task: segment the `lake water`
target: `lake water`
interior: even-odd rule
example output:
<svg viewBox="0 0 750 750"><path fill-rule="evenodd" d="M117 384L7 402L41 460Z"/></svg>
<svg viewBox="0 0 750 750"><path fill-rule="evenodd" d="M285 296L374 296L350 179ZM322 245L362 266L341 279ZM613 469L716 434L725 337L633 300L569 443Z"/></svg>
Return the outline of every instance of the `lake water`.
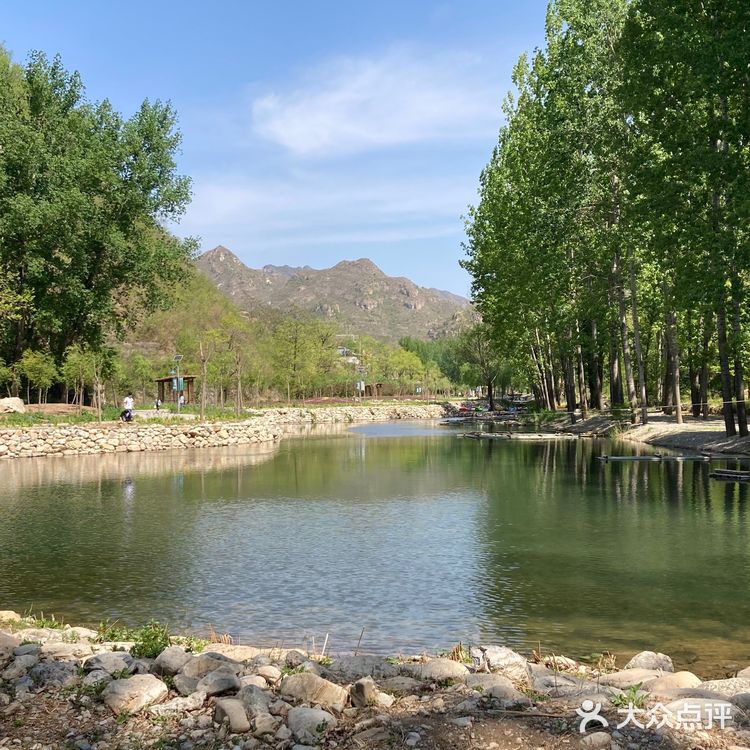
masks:
<svg viewBox="0 0 750 750"><path fill-rule="evenodd" d="M282 441L281 446L8 461L0 465L0 609L52 613L76 624L94 624L108 617L137 625L156 617L177 630L228 632L239 643L321 646L327 633L332 652L353 651L364 627L361 651L403 653L449 648L455 643L501 643L525 649L538 648L579 656L607 649L626 654L647 647L673 654L681 667L750 662L750 528L747 486L710 480L704 463L602 463L595 458L614 449L600 441L474 441L457 438L457 430L432 423L376 424Z"/></svg>

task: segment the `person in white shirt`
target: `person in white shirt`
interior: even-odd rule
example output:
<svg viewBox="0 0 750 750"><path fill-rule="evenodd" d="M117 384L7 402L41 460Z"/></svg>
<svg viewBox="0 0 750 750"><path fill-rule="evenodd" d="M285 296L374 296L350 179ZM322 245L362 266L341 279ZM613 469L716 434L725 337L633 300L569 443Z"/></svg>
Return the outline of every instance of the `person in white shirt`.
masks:
<svg viewBox="0 0 750 750"><path fill-rule="evenodd" d="M123 410L120 415L120 419L125 422L128 422L132 421L133 415L134 403L134 399L131 392L124 398L123 405Z"/></svg>

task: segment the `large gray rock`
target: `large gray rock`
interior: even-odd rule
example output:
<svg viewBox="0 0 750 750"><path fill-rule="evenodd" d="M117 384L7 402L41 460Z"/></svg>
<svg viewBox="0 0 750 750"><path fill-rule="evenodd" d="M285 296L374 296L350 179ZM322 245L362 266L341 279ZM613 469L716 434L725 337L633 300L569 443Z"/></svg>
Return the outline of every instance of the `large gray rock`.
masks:
<svg viewBox="0 0 750 750"><path fill-rule="evenodd" d="M750 692L734 694L731 698L731 702L744 712L745 714L750 716L750 696Z"/></svg>
<svg viewBox="0 0 750 750"><path fill-rule="evenodd" d="M259 675L245 675L240 678L241 686L253 685L260 689L264 689L268 688L269 684L265 678Z"/></svg>
<svg viewBox="0 0 750 750"><path fill-rule="evenodd" d="M742 677L737 677L733 678L707 681L702 682L698 687L705 690L709 690L725 696L732 696L741 693L750 692L750 678Z"/></svg>
<svg viewBox="0 0 750 750"><path fill-rule="evenodd" d="M311 708L295 707L290 710L287 719L287 723L295 738L304 743L316 744L328 729L335 728L337 723L335 718L325 710Z"/></svg>
<svg viewBox="0 0 750 750"><path fill-rule="evenodd" d="M182 696L186 697L196 692L199 679L195 677L188 677L180 673L179 673L174 676L173 681L174 687Z"/></svg>
<svg viewBox="0 0 750 750"><path fill-rule="evenodd" d="M701 684L701 680L693 673L686 671L681 671L677 672L668 672L654 680L648 682L647 687L648 691L653 694L666 690L678 689L695 688Z"/></svg>
<svg viewBox="0 0 750 750"><path fill-rule="evenodd" d="M649 700L661 702L663 704L673 702L679 699L690 699L699 698L708 701L719 702L726 701L735 702L736 696L732 695L730 700L726 695L711 690L703 689L699 686L694 688L676 688L666 689L651 693L650 686L647 686L646 693L648 694Z"/></svg>
<svg viewBox="0 0 750 750"><path fill-rule="evenodd" d="M602 675L598 678L598 682L603 685L615 687L622 689L631 687L640 684L647 689L649 684L662 676L662 671L640 668L629 668L616 672Z"/></svg>
<svg viewBox="0 0 750 750"><path fill-rule="evenodd" d="M38 643L26 643L14 649L13 653L16 657L21 656L35 655L39 655L41 651L42 645Z"/></svg>
<svg viewBox="0 0 750 750"><path fill-rule="evenodd" d="M424 681L428 680L434 682L453 682L455 683L464 682L469 672L466 666L458 662L445 658L434 658L423 664L409 664L403 665L402 670L416 678Z"/></svg>
<svg viewBox="0 0 750 750"><path fill-rule="evenodd" d="M486 673L467 674L466 681L467 687L475 690L486 691L495 687L515 692L515 688L513 682L508 678L502 674Z"/></svg>
<svg viewBox="0 0 750 750"><path fill-rule="evenodd" d="M0 632L0 655L5 654L12 654L15 648L21 645L21 639L8 633Z"/></svg>
<svg viewBox="0 0 750 750"><path fill-rule="evenodd" d="M541 665L533 664L531 670L531 687L536 691L556 698L569 697L576 698L580 696L603 691L598 683L590 680L555 671Z"/></svg>
<svg viewBox="0 0 750 750"><path fill-rule="evenodd" d="M249 717L253 717L260 714L269 712L269 707L272 697L267 691L254 685L245 685L240 690L237 697L242 703Z"/></svg>
<svg viewBox="0 0 750 750"><path fill-rule="evenodd" d="M90 657L84 661L83 667L86 671L103 670L111 675L120 674L124 672L131 673L134 671L134 659L129 653L117 651L118 652L104 652Z"/></svg>
<svg viewBox="0 0 750 750"><path fill-rule="evenodd" d="M344 706L348 698L348 692L341 687L312 673L302 673L285 676L281 683L279 693L286 698L292 698L300 701L327 706Z"/></svg>
<svg viewBox="0 0 750 750"><path fill-rule="evenodd" d="M153 675L136 675L127 679L117 679L110 683L104 690L102 694L102 701L117 715L124 713L135 713L152 704L162 701L168 695L168 688L163 682Z"/></svg>
<svg viewBox="0 0 750 750"><path fill-rule="evenodd" d="M207 674L199 680L196 689L201 692L205 692L207 696L219 695L224 693L238 691L241 687L241 682L231 667L222 667Z"/></svg>
<svg viewBox="0 0 750 750"><path fill-rule="evenodd" d="M194 677L199 679L211 672L222 667L229 667L234 670L235 674L240 674L244 668L243 664L218 653L211 652L207 652L198 655L186 662L179 672L187 677Z"/></svg>
<svg viewBox="0 0 750 750"><path fill-rule="evenodd" d="M26 409L24 403L20 398L14 397L10 397L6 398L0 398L0 413L25 413Z"/></svg>
<svg viewBox="0 0 750 750"><path fill-rule="evenodd" d="M666 672L673 672L674 670L672 659L668 656L659 652L647 651L642 651L635 655L624 667L625 670L632 669L659 670Z"/></svg>
<svg viewBox="0 0 750 750"><path fill-rule="evenodd" d="M161 716L198 710L202 707L207 697L205 693L201 692L195 692L186 697L178 697L164 703L150 706L148 710L152 715Z"/></svg>
<svg viewBox="0 0 750 750"><path fill-rule="evenodd" d="M385 690L389 692L404 695L412 694L419 690L423 685L420 681L408 676L396 676L379 681L380 686Z"/></svg>
<svg viewBox="0 0 750 750"><path fill-rule="evenodd" d="M352 682L364 677L371 677L378 680L394 677L398 675L399 669L382 657L367 655L358 655L356 656L343 657L334 661L328 668L333 673L344 681Z"/></svg>
<svg viewBox="0 0 750 750"><path fill-rule="evenodd" d="M216 723L221 724L226 721L229 725L230 730L235 733L248 732L252 728L242 701L235 698L223 698L216 701L214 710L213 719Z"/></svg>
<svg viewBox="0 0 750 750"><path fill-rule="evenodd" d="M70 662L43 662L33 666L29 673L29 676L37 687L67 687L76 684L78 677L76 665Z"/></svg>
<svg viewBox="0 0 750 750"><path fill-rule="evenodd" d="M501 673L516 683L528 684L530 677L530 669L527 660L521 655L506 646L491 646L483 647L471 647L471 656L475 666L479 670L486 670Z"/></svg>
<svg viewBox="0 0 750 750"><path fill-rule="evenodd" d="M370 706L382 705L386 704L390 705L393 701L392 697L380 691L372 678L368 677L363 677L357 681L351 686L350 691L351 700L354 707L363 708Z"/></svg>
<svg viewBox="0 0 750 750"><path fill-rule="evenodd" d="M70 636L83 640L94 641L98 635L97 631L85 627L77 626L72 626L70 627L66 626L63 631Z"/></svg>
<svg viewBox="0 0 750 750"><path fill-rule="evenodd" d="M486 696L500 701L504 709L527 707L531 705L530 699L524 694L514 688L509 688L505 685L497 685L490 687L485 694Z"/></svg>
<svg viewBox="0 0 750 750"><path fill-rule="evenodd" d="M169 646L157 656L152 668L155 674L168 675L172 676L178 673L190 660L194 658L192 654L187 653L181 646Z"/></svg>
<svg viewBox="0 0 750 750"><path fill-rule="evenodd" d="M31 654L14 657L16 658L0 673L0 678L7 681L11 681L19 678L26 674L39 660L37 654Z"/></svg>
<svg viewBox="0 0 750 750"><path fill-rule="evenodd" d="M268 684L275 684L283 677L281 670L277 667L273 665L262 665L257 668L257 674L263 678Z"/></svg>
<svg viewBox="0 0 750 750"><path fill-rule="evenodd" d="M305 663L309 659L308 655L298 650L295 649L288 651L285 657L285 665L288 667L293 669L298 667Z"/></svg>
<svg viewBox="0 0 750 750"><path fill-rule="evenodd" d="M112 676L107 672L103 670L93 670L85 675L82 681L82 685L89 687L101 687L102 689L113 680Z"/></svg>
<svg viewBox="0 0 750 750"><path fill-rule="evenodd" d="M68 643L62 642L48 642L41 645L41 654L43 658L54 659L64 659L68 660L84 658L93 654L94 650L90 644L83 642Z"/></svg>
<svg viewBox="0 0 750 750"><path fill-rule="evenodd" d="M252 720L252 726L254 737L261 737L275 734L280 724L280 719L268 713L264 714L259 712Z"/></svg>

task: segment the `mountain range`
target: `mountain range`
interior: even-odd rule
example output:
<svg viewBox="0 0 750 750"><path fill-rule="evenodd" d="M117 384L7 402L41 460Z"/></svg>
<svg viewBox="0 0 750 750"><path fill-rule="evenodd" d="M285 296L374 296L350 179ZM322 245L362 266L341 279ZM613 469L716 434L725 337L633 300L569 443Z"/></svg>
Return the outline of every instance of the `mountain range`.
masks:
<svg viewBox="0 0 750 750"><path fill-rule="evenodd" d="M199 256L197 266L218 288L240 308L251 313L264 306L284 311L299 309L336 323L342 332L367 335L393 341L405 336L423 339L435 338L458 330L469 317L471 306L468 299L445 291L421 287L404 277L389 277L368 259L341 262L328 269L267 265L260 269L249 268L230 250L221 245Z"/></svg>

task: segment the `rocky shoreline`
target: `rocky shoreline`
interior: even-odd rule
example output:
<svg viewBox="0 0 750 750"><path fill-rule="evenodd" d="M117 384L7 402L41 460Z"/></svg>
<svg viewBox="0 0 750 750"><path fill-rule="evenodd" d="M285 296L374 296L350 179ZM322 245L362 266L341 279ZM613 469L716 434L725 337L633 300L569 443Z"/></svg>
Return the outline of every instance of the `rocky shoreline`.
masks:
<svg viewBox="0 0 750 750"><path fill-rule="evenodd" d="M0 613L0 748L95 750L198 750L310 750L314 748L482 748L492 750L526 747L632 750L649 747L690 748L746 748L750 743L750 667L724 679L705 681L690 672L676 671L669 656L649 651L638 653L620 670L605 656L594 666L553 654L524 656L504 646L455 647L448 656L385 657L364 655L321 656L297 650L266 649L172 637L155 622L131 634L133 640L107 640L118 632L109 626L97 630L30 620L8 611Z"/></svg>
<svg viewBox="0 0 750 750"><path fill-rule="evenodd" d="M28 457L86 455L108 453L125 453L272 443L280 441L285 433L318 424L327 424L405 420L436 419L446 415L448 407L440 404L421 405L378 405L306 409L296 408L265 410L244 421L232 421L182 424L166 424L151 422L44 425L24 428L0 428L0 460Z"/></svg>

